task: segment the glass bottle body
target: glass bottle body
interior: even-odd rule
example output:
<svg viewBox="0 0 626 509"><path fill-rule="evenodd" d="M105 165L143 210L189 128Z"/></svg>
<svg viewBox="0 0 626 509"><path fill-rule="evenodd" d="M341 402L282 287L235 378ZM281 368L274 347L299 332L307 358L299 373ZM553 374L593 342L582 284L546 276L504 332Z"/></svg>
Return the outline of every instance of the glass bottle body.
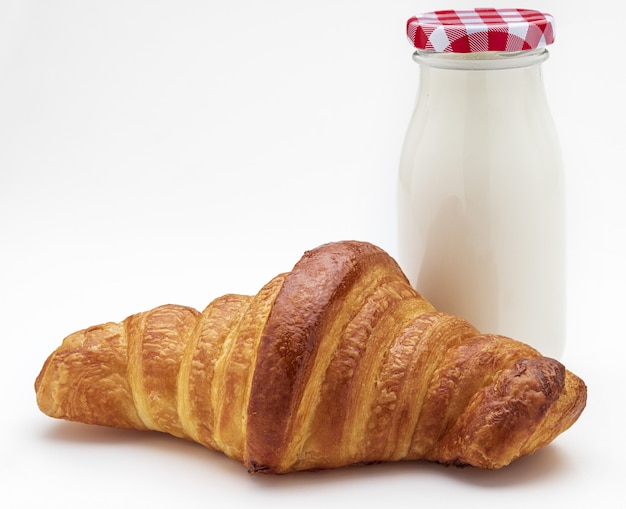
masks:
<svg viewBox="0 0 626 509"><path fill-rule="evenodd" d="M528 343L547 355L558 358L562 353L565 341L565 269L564 180L559 144L545 94L540 66L548 55L544 49L513 54L429 55L417 52L415 58L420 63L420 81L417 102L407 133L401 158L399 180L399 261L413 285L440 310L461 316L475 325L481 332L505 335Z"/></svg>

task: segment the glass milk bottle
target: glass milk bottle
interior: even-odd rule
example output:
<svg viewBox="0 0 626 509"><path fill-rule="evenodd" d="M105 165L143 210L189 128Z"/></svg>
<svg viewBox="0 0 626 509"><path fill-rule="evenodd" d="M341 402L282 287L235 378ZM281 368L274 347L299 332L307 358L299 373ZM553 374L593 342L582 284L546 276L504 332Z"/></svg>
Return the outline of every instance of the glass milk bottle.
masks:
<svg viewBox="0 0 626 509"><path fill-rule="evenodd" d="M549 57L546 47L554 41L553 18L548 14L522 9L479 9L463 11L438 11L411 18L406 25L409 39L416 48L414 59L419 65L419 92L401 156L399 179L399 261L415 288L441 310L466 318L483 333L497 333L528 343L547 356L560 358L565 344L565 322L564 183L560 152L542 81L541 64Z"/></svg>

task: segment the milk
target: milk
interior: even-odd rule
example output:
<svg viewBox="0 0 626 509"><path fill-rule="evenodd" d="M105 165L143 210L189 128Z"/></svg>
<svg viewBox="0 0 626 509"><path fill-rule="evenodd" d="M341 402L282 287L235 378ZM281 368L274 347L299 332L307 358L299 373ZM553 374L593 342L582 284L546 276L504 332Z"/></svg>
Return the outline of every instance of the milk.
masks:
<svg viewBox="0 0 626 509"><path fill-rule="evenodd" d="M420 65L420 81L416 107L408 129L400 164L398 197L399 207L399 262L414 286L440 310L461 316L475 325L481 332L505 335L530 344L547 356L561 357L565 341L565 267L564 182L559 146L542 83L541 64L547 57L547 50L543 49L512 54L481 54L455 55L416 53L415 58Z"/></svg>

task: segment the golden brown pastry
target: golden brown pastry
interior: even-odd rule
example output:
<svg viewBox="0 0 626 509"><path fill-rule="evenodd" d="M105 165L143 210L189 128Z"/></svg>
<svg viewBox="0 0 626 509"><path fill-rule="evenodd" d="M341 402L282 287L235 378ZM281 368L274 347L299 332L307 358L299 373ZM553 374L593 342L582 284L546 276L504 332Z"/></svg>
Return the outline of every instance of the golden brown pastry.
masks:
<svg viewBox="0 0 626 509"><path fill-rule="evenodd" d="M289 273L276 276L256 296L226 295L216 299L201 313L187 306L167 305L126 318L123 322L95 326L69 335L45 363L35 383L38 406L49 416L91 424L162 431L197 442L243 462L251 472L285 473L298 470L325 469L360 463L423 459L443 463L497 469L544 446L574 423L586 405L586 385L560 363L511 338L480 333L464 319L438 312L411 287L396 262L380 248L367 243L348 241L327 244L306 253Z"/></svg>

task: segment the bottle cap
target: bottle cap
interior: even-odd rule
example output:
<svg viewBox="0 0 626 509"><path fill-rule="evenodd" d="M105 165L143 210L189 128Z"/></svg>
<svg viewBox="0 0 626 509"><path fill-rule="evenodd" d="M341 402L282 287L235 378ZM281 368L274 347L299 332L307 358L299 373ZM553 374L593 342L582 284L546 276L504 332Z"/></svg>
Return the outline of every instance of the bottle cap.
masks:
<svg viewBox="0 0 626 509"><path fill-rule="evenodd" d="M410 42L418 49L430 52L465 53L493 51L500 52L512 52L542 48L554 42L554 18L549 14L527 9L507 8L477 8L469 10L440 10L423 14L410 18L407 22L407 35Z"/></svg>

